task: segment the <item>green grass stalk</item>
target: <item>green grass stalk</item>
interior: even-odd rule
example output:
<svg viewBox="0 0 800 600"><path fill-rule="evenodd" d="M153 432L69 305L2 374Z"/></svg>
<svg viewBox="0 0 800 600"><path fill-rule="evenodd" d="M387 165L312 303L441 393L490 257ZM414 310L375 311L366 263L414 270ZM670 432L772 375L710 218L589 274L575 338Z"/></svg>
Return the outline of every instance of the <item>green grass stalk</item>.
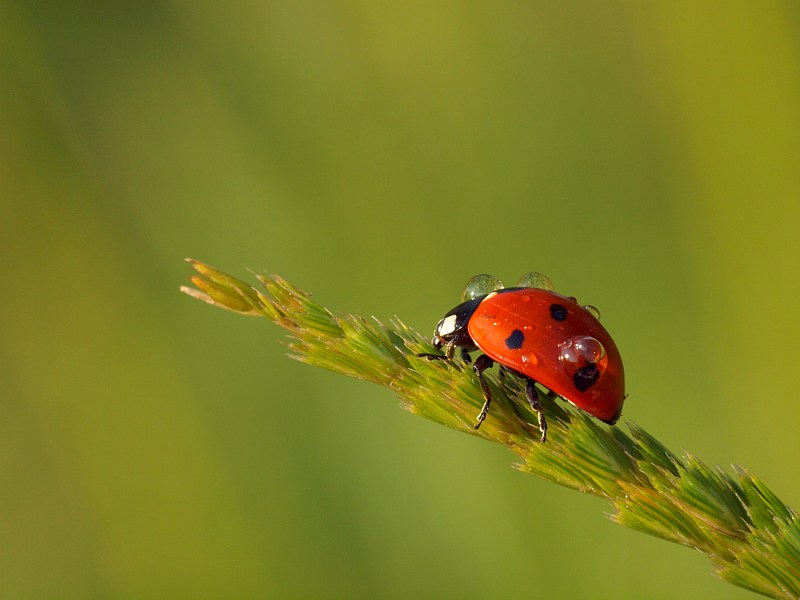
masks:
<svg viewBox="0 0 800 600"><path fill-rule="evenodd" d="M404 409L446 426L506 446L519 458L516 468L562 485L601 497L611 504L610 519L620 524L698 550L707 556L722 579L772 598L800 598L800 524L796 513L779 499L763 482L742 467L733 467L733 473L706 465L691 454L675 454L639 426L627 420L627 433L620 427L609 427L545 393L539 393L549 420L548 443L540 444L536 417L530 410L522 385L513 378L488 378L494 400L489 417L477 432L472 426L484 399L472 369L463 369L457 362L419 360L415 354L434 350L427 338L395 318L385 325L373 318L334 314L277 275L257 275L261 290L200 262L189 260L196 274L190 278L194 287L181 287L183 292L202 301L240 314L264 317L290 333L290 357L306 363L385 386L396 392Z"/></svg>

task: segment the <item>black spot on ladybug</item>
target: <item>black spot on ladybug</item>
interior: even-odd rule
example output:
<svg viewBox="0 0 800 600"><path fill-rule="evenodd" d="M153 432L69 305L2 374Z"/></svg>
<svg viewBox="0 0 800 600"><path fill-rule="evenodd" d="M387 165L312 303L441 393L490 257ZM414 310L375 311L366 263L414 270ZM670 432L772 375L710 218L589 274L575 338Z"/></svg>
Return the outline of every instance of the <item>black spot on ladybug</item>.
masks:
<svg viewBox="0 0 800 600"><path fill-rule="evenodd" d="M578 391L583 392L587 390L597 382L600 376L600 372L595 364L589 364L576 371L573 377L573 383Z"/></svg>
<svg viewBox="0 0 800 600"><path fill-rule="evenodd" d="M517 350L521 348L524 341L524 335L522 331L516 328L505 341L507 347L512 350Z"/></svg>
<svg viewBox="0 0 800 600"><path fill-rule="evenodd" d="M557 321L562 321L566 320L568 313L567 308L560 304L550 304L550 313L552 318Z"/></svg>

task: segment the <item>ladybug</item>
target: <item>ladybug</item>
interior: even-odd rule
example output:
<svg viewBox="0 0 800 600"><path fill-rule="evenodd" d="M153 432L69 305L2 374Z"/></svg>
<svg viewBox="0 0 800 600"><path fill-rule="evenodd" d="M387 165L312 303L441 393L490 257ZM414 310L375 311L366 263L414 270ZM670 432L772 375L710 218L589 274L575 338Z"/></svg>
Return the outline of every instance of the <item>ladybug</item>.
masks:
<svg viewBox="0 0 800 600"><path fill-rule="evenodd" d="M579 305L574 297L566 297L552 291L549 279L539 273L530 273L523 277L517 287L504 288L500 281L488 275L476 275L468 283L464 293L465 301L451 310L438 322L431 343L438 349L444 349L444 354L421 354L417 356L431 360L451 360L459 347L465 362L471 362L469 353L477 350L483 353L472 364L481 386L485 401L474 426L477 431L487 416L492 398L483 373L496 362L526 381L526 398L538 417L542 442L546 441L547 423L534 385L538 383L601 421L614 425L620 417L625 396L623 363L615 342L599 321L599 312L593 307Z"/></svg>

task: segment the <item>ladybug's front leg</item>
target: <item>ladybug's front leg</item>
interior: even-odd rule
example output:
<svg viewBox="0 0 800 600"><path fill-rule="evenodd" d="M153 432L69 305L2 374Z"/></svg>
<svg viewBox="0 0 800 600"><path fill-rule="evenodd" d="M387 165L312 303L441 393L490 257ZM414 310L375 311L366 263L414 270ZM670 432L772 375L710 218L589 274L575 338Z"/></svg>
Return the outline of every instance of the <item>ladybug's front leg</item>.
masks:
<svg viewBox="0 0 800 600"><path fill-rule="evenodd" d="M483 375L483 371L490 367L494 364L494 360L487 355L483 354L478 357L473 365L473 369L478 377L483 393L485 400L484 404L477 418L477 423L473 426L477 431L487 416L492 399L490 390L486 381Z"/></svg>
<svg viewBox="0 0 800 600"><path fill-rule="evenodd" d="M420 353L416 355L419 358L424 358L430 360L452 360L454 356L455 352L455 340L452 340L444 345L444 354ZM438 348L440 345L434 344Z"/></svg>

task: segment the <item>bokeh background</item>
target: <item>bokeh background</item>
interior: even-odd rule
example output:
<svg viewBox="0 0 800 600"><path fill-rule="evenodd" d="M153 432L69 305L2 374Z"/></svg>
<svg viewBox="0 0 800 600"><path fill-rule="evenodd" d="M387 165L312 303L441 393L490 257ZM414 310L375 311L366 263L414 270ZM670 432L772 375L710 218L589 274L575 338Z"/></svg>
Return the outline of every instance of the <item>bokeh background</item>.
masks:
<svg viewBox="0 0 800 600"><path fill-rule="evenodd" d="M716 579L701 554L612 525L602 502L514 471L507 451L403 412L390 392L286 359L282 333L265 323L216 310L177 293L190 271L182 259L190 255L246 279L249 268L280 273L335 310L402 319L427 333L454 303L469 275L489 271L510 283L529 270L546 272L560 291L600 308L625 357L629 396L624 417L642 425L675 450L688 449L710 463L747 465L793 506L800 508L798 362L800 275L800 10L795 2L253 2L54 2L5 0L0 9L0 598L745 598L751 595Z"/></svg>

